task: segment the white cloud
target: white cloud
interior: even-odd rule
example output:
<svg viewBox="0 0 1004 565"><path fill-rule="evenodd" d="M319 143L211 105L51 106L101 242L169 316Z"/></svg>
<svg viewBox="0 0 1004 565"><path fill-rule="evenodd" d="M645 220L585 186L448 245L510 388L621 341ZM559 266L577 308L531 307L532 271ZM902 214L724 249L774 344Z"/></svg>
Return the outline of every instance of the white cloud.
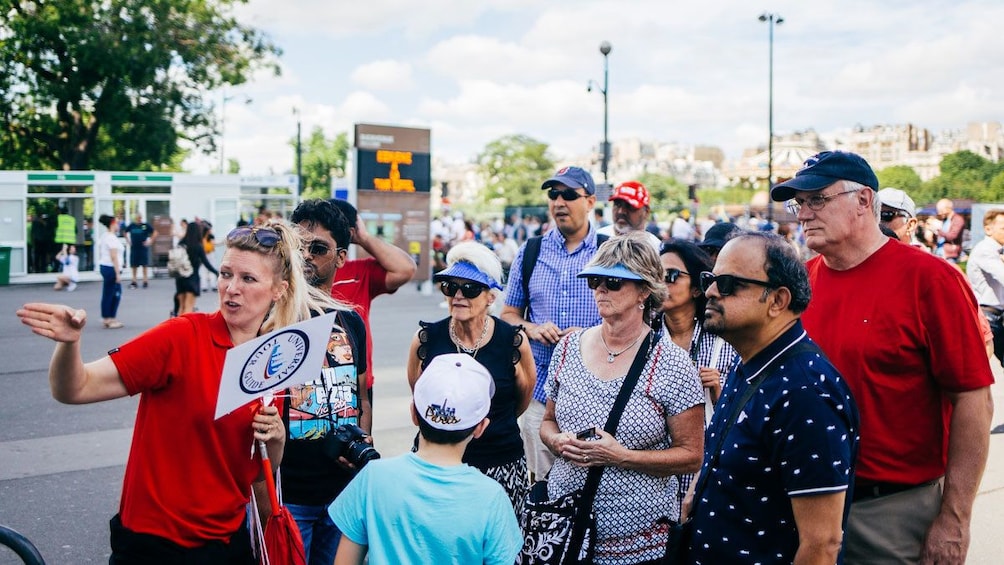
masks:
<svg viewBox="0 0 1004 565"><path fill-rule="evenodd" d="M768 123L768 26L756 20L762 9L739 0L677 4L648 0L620 3L600 0L504 1L435 0L417 5L399 0L377 0L361 4L315 0L257 0L242 10L275 38L285 52L282 78L260 76L239 90L255 98L246 117L227 106L227 152L254 166L293 164L285 144L296 124L289 109L303 107L304 126L322 125L326 132L351 131L353 123L370 122L431 128L435 155L461 161L472 159L488 141L507 134L525 134L550 144L555 154L586 154L602 139L603 101L598 91L585 92L588 80L603 81L603 59L597 47L603 39L614 45L609 57L609 127L611 141L631 137L661 141L720 145L733 159L745 148L766 142ZM786 19L774 32L774 126L777 133L812 128L821 133L854 126L909 122L936 132L975 120L1001 121L998 98L1004 89L1004 36L999 29L1004 7L998 0L847 0L836 5L777 0L768 8Z"/></svg>
<svg viewBox="0 0 1004 565"><path fill-rule="evenodd" d="M411 90L414 86L414 81L412 75L412 68L409 63L391 60L381 60L365 64L357 68L350 76L350 81L358 87L375 90Z"/></svg>

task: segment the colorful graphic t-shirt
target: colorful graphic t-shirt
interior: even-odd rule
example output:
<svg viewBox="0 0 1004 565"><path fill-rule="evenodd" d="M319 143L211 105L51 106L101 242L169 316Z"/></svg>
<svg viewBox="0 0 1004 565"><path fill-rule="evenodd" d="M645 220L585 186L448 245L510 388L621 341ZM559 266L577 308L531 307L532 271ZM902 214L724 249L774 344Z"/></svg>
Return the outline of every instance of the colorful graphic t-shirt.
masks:
<svg viewBox="0 0 1004 565"><path fill-rule="evenodd" d="M339 312L330 334L327 349L318 379L290 389L285 418L288 435L281 470L283 494L286 501L293 504L320 505L329 503L353 476L323 452L324 438L343 424L359 425L360 408L359 397L359 377L367 371L365 329L361 318L356 312Z"/></svg>

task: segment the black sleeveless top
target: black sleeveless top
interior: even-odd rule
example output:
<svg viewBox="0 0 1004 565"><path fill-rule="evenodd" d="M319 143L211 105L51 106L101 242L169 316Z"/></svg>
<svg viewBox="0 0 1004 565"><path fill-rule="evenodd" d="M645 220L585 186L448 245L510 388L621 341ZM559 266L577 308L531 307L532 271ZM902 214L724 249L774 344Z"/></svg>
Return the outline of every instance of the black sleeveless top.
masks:
<svg viewBox="0 0 1004 565"><path fill-rule="evenodd" d="M494 316L495 328L490 341L476 352L475 359L487 368L494 381L496 390L492 400L488 416L490 423L484 433L469 444L462 461L482 470L519 460L524 454L523 444L517 422L517 410L519 399L515 370L520 358L519 348L523 340L520 327L515 327ZM451 317L435 322L420 322L418 357L423 371L432 359L440 354L457 353L457 347L449 336L449 324Z"/></svg>

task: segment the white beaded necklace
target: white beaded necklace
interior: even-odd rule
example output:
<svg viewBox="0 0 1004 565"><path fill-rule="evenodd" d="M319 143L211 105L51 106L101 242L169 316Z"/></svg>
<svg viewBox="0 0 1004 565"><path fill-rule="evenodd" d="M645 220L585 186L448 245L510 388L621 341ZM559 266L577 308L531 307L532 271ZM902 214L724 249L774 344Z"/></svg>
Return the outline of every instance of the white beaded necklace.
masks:
<svg viewBox="0 0 1004 565"><path fill-rule="evenodd" d="M482 333L471 349L463 345L455 330L455 320L451 318L448 326L449 332L449 336L456 346L458 353L466 353L475 358L488 333L489 321L489 317L485 317Z"/></svg>

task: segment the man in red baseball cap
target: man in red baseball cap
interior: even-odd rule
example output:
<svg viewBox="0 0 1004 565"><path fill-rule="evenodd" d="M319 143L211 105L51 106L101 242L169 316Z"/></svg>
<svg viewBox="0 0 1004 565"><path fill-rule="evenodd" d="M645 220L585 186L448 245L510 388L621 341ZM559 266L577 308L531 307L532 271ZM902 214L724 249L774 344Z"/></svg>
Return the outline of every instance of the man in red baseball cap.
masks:
<svg viewBox="0 0 1004 565"><path fill-rule="evenodd" d="M610 196L609 201L613 203L613 224L599 229L597 233L611 236L624 234L634 231L641 231L647 233L654 248L658 253L661 243L658 237L645 230L650 214L650 196L645 186L637 181L627 181L618 185Z"/></svg>

